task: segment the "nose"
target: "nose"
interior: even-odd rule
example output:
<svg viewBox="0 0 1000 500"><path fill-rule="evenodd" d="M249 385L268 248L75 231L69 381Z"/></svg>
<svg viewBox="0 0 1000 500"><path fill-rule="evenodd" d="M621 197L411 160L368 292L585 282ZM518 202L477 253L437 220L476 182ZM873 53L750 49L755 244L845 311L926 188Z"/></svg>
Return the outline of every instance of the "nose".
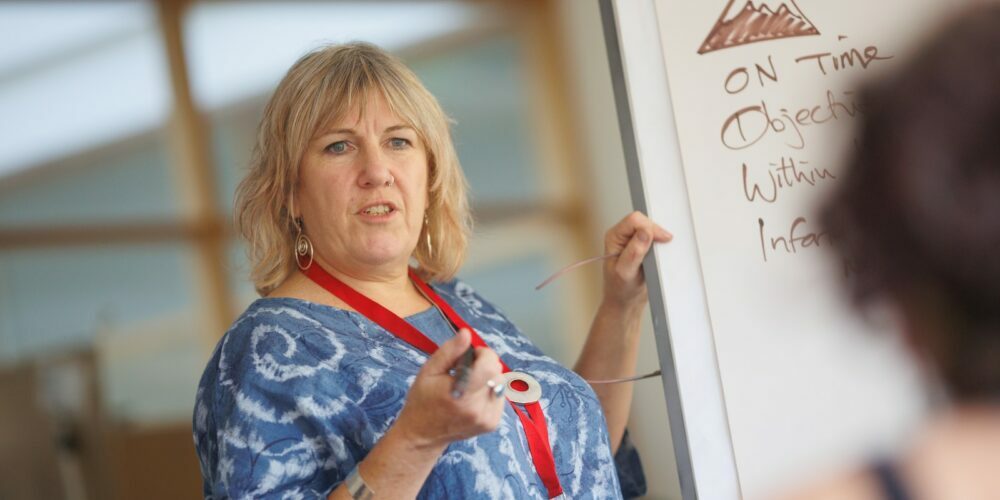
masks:
<svg viewBox="0 0 1000 500"><path fill-rule="evenodd" d="M361 154L362 169L358 178L358 185L365 188L370 188L386 186L390 186L394 183L394 178L391 173L386 160L382 154L375 147L375 151L366 151Z"/></svg>

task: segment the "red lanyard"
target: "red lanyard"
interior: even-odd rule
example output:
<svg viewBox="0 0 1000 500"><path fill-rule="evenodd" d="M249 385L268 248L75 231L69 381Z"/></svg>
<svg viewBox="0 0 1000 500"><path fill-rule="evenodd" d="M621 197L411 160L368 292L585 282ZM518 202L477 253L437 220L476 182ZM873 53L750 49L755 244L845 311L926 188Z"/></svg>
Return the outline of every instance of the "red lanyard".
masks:
<svg viewBox="0 0 1000 500"><path fill-rule="evenodd" d="M362 294L328 273L318 265L312 265L303 272L306 276L357 311L395 336L429 355L433 354L438 348L437 344L399 316ZM563 493L556 471L553 455L549 441L545 416L538 401L524 405L527 414L511 401L510 403L519 417L527 440L530 453L536 469L548 492L549 498L555 498ZM457 329L465 328L471 332L472 344L477 347L488 347L475 331L430 287L419 278L411 268L408 273L411 279L436 305ZM511 369L501 360L503 372L508 373Z"/></svg>

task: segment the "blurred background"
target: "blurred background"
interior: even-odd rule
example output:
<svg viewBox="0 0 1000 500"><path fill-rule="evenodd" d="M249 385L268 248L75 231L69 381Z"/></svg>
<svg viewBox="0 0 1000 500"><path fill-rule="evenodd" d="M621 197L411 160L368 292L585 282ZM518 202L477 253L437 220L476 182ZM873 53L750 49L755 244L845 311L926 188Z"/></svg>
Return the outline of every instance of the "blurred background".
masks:
<svg viewBox="0 0 1000 500"><path fill-rule="evenodd" d="M597 0L346 2L158 1L4 2L0 6L0 283L0 499L54 499L199 498L201 481L192 442L190 422L195 388L211 349L236 315L255 299L242 244L231 227L233 193L248 160L261 110L280 77L299 56L321 43L366 39L402 56L455 120L454 139L472 190L476 232L462 277L501 307L545 352L572 366L600 297L599 266L580 270L535 293L534 286L562 265L602 253L603 232L631 209ZM645 463L650 498L680 498L661 383L654 379L638 383L630 431ZM659 368L647 319L639 371Z"/></svg>

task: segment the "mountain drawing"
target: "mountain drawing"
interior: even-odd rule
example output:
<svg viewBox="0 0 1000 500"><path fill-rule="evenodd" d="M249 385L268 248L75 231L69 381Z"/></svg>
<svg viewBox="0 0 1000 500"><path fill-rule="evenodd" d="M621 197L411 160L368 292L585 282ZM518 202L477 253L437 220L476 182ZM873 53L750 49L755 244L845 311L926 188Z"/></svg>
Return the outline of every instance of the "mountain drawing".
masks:
<svg viewBox="0 0 1000 500"><path fill-rule="evenodd" d="M790 37L820 35L819 31L803 13L794 0L747 0L744 6L738 10L734 9L735 0L729 0L722 14L698 50L698 54L764 41ZM778 4L775 9L774 4Z"/></svg>

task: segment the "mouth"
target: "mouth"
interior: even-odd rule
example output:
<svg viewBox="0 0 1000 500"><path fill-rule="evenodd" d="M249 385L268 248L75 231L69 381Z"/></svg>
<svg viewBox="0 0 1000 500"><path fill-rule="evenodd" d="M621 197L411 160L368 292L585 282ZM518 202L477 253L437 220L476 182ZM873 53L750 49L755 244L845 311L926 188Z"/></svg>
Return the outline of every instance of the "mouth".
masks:
<svg viewBox="0 0 1000 500"><path fill-rule="evenodd" d="M358 214L370 216L387 216L398 210L394 204L387 202L377 202L364 206L358 213Z"/></svg>

